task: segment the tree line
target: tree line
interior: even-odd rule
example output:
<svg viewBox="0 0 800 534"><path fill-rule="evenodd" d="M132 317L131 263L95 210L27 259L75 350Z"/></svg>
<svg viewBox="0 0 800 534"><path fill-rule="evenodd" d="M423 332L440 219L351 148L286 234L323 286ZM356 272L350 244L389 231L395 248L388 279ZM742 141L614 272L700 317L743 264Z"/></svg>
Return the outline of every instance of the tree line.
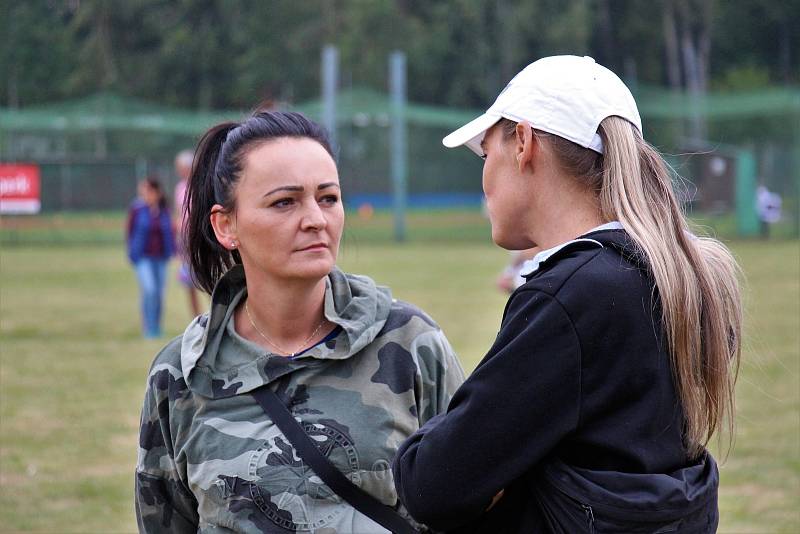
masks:
<svg viewBox="0 0 800 534"><path fill-rule="evenodd" d="M407 53L409 98L417 102L466 107L485 107L516 71L540 56L563 53L591 55L633 84L659 85L691 91L750 89L800 83L800 0L791 0L297 0L1 0L0 107L24 107L108 90L173 106L201 109L249 108L258 101L298 102L319 97L321 48L328 43L339 48L341 85L386 88L388 54L396 49Z"/></svg>

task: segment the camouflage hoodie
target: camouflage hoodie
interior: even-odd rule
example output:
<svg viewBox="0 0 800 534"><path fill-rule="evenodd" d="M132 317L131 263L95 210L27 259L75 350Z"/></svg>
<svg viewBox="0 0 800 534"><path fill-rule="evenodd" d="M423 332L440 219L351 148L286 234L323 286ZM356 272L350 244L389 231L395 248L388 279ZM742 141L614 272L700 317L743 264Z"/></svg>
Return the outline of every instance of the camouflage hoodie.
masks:
<svg viewBox="0 0 800 534"><path fill-rule="evenodd" d="M463 372L444 334L428 316L409 304L393 300L387 288L376 286L370 278L333 271L327 278L324 309L326 317L338 326L338 335L293 358L273 355L235 333L233 311L246 293L243 269L237 266L224 276L213 293L210 313L200 316L158 354L149 374L141 421L135 500L138 525L141 532L296 532L335 533L386 532L383 528L342 501L304 463L248 392L267 383L277 393L327 456L353 482L384 503L396 507L407 517L397 500L390 465L398 445L435 414L444 411L454 391L463 380Z"/></svg>

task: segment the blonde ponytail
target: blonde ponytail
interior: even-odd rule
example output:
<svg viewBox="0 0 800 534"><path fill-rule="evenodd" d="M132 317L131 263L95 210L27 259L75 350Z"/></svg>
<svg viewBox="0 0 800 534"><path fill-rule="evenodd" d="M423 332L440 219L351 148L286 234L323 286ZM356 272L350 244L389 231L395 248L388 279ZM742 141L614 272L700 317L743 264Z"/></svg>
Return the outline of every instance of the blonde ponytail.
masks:
<svg viewBox="0 0 800 534"><path fill-rule="evenodd" d="M612 116L605 119L598 129L604 148L603 156L558 136L537 130L535 134L547 143L566 173L579 179L598 195L602 219L606 221L620 221L634 242L654 279L676 386L685 417L685 441L690 457L698 456L716 431L724 425L732 440L735 406L734 388L741 353L741 302L739 284L740 271L728 249L715 239L694 236L672 190L672 173L658 152L643 140L631 124L622 118ZM503 118L500 124L507 136L513 136L516 123Z"/></svg>
<svg viewBox="0 0 800 534"><path fill-rule="evenodd" d="M672 188L671 173L658 152L645 142L628 122L614 116L602 121L599 131L604 144L600 190L600 207L605 220L619 220L639 248L649 267L657 287L663 323L672 358L673 373L684 413L686 444L691 457L699 455L716 430L725 424L732 438L735 404L734 389L740 356L741 326L741 307L738 266L727 248L716 240L692 235Z"/></svg>

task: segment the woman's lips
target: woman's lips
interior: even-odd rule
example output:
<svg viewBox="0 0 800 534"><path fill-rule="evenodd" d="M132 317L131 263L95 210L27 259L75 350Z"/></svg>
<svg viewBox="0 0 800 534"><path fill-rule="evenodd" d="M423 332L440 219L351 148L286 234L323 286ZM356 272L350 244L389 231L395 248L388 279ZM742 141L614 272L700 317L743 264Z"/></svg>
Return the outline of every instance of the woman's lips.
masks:
<svg viewBox="0 0 800 534"><path fill-rule="evenodd" d="M323 243L316 243L300 249L298 250L301 251L311 251L327 249L327 245Z"/></svg>

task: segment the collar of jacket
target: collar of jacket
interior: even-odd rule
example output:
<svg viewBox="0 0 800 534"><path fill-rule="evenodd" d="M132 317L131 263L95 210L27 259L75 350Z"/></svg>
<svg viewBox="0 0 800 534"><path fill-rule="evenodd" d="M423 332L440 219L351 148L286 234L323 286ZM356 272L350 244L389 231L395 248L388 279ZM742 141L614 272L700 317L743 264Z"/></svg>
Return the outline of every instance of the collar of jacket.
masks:
<svg viewBox="0 0 800 534"><path fill-rule="evenodd" d="M218 282L212 295L210 311L197 317L185 330L181 344L181 365L183 375L189 388L202 395L214 398L226 397L248 392L293 371L316 364L323 360L342 360L356 354L375 339L385 324L391 307L392 299L390 289L377 285L369 277L346 274L335 267L326 278L324 313L327 319L342 328L342 332L334 339L314 347L294 359L266 353L243 365L230 365L220 348L228 322L233 320L233 312L246 293L245 272L240 264L230 269Z"/></svg>
<svg viewBox="0 0 800 534"><path fill-rule="evenodd" d="M583 236L539 252L531 259L524 262L520 270L520 275L525 278L530 278L539 268L544 263L551 257L556 255L563 249L571 248L574 244L594 246L603 248L603 244L593 239L586 237L588 235L596 232L608 230L623 230L622 224L616 220L608 223L601 225L587 232Z"/></svg>
<svg viewBox="0 0 800 534"><path fill-rule="evenodd" d="M639 247L622 227L599 227L571 241L539 253L532 259L524 263L521 270L521 276L529 280L557 263L562 258L577 251L595 248L599 249L606 248L612 248L627 261L644 271L649 272L649 265Z"/></svg>

